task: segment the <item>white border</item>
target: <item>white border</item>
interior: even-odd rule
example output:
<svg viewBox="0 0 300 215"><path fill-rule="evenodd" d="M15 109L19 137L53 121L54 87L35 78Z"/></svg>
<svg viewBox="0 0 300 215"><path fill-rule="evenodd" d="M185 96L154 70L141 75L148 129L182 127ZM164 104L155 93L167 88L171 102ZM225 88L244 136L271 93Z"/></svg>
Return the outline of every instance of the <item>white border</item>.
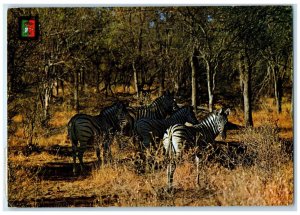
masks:
<svg viewBox="0 0 300 215"><path fill-rule="evenodd" d="M162 211L161 213L173 214L184 213L197 213L205 214L213 212L220 211L224 214L254 213L263 214L267 213L274 214L289 214L295 214L299 213L299 206L300 202L298 197L299 191L299 184L295 183L295 199L294 201L295 207L290 207L295 211L286 211L288 207L217 207L191 208L110 208L86 208L66 209L62 208L12 209L7 207L5 194L6 190L6 163L5 159L6 155L5 149L7 137L7 107L6 82L7 84L6 69L7 56L6 47L6 13L8 7L46 7L50 4L44 4L37 0L2 0L1 4L0 15L3 19L0 22L0 31L2 35L0 42L0 69L1 67L0 84L1 88L0 93L0 109L1 117L0 119L2 127L1 132L1 141L0 162L3 168L0 168L3 173L0 177L2 189L0 187L1 210L5 213L20 213L25 214L42 213L50 214L60 212L71 214L76 213L82 213L82 211L87 211L90 213L100 213L111 214L120 213L131 214L144 213L155 213ZM269 5L273 4L280 5L294 5L294 60L294 102L294 137L295 157L294 167L295 173L295 182L299 179L299 172L296 167L299 167L298 150L298 137L297 133L299 130L297 125L299 121L300 115L296 113L299 106L298 91L299 75L297 75L299 58L297 52L299 49L299 44L297 40L299 19L298 14L298 2L295 0L278 0L274 1L264 0L253 0L250 2L243 0L213 0L203 0L199 1L193 0L188 1L178 0L169 1L165 0L154 1L136 0L125 1L119 0L100 1L94 0L78 0L75 5L73 0L52 0L50 6L64 7L81 6L85 7L90 6L138 6L145 5L149 6L188 5Z"/></svg>

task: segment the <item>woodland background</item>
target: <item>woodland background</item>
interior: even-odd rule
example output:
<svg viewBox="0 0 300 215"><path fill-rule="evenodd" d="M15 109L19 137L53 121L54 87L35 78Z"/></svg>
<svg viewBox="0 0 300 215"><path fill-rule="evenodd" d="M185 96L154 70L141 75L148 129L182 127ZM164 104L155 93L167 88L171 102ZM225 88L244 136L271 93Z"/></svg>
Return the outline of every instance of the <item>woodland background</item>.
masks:
<svg viewBox="0 0 300 215"><path fill-rule="evenodd" d="M293 26L292 6L212 6L208 7L119 7L85 8L9 8L7 17L8 133L8 169L9 205L25 207L32 206L116 206L243 205L290 205L293 201ZM129 146L124 150L114 148L115 164L100 170L92 169L92 162L95 158L92 150L88 157L91 163L90 175L75 179L71 174L71 146L66 136L66 124L74 114L80 112L95 115L104 107L117 100L127 100L132 105L148 104L168 89L175 92L176 101L181 104L193 105L199 119L209 111L221 107L229 107L232 111L229 121L237 126L229 132L229 142L247 146L247 150L232 171L217 162L205 162L203 166L203 186L195 190L193 160L188 156L175 177L178 188L173 197L169 197L163 190L165 183L165 169L156 169L150 174L141 175L136 173L134 163L126 163L134 150ZM18 33L18 17L29 16L38 16L40 36L38 40L28 41L20 40ZM226 153L233 148L221 144Z"/></svg>

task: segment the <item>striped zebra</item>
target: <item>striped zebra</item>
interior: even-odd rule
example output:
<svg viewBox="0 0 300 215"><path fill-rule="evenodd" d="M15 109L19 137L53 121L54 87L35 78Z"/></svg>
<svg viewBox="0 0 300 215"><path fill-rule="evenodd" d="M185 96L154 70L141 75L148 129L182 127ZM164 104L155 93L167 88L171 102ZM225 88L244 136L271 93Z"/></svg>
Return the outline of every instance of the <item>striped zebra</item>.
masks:
<svg viewBox="0 0 300 215"><path fill-rule="evenodd" d="M178 110L168 118L160 120L154 119L146 119L144 118L137 121L134 129L140 140L142 140L141 148L149 148L151 143L155 148L155 142L153 138L163 139L164 133L170 126L180 123L183 124L187 122L193 124L197 124L198 122L192 107L190 106L186 106L188 107L183 107Z"/></svg>
<svg viewBox="0 0 300 215"><path fill-rule="evenodd" d="M135 107L127 107L127 112L123 112L120 117L120 126L121 134L127 136L133 136L134 128L135 123L140 119L144 118L151 119L164 119L169 115L170 115L179 108L174 98L173 94L168 91L166 91L163 95L154 100L150 105Z"/></svg>
<svg viewBox="0 0 300 215"><path fill-rule="evenodd" d="M104 153L103 157L106 157L108 151L110 157L111 156L110 147L110 140L111 142L110 134L116 132L119 128L119 117L122 112L126 111L126 105L121 102L117 102L112 105L103 109L99 115L93 116L85 114L77 114L71 118L68 124L68 135L71 141L72 145L73 167L73 173L76 174L76 157L78 157L80 164L81 172L84 168L83 159L83 155L88 145L93 145L95 149L99 164L101 164L100 148L103 148L102 152Z"/></svg>
<svg viewBox="0 0 300 215"><path fill-rule="evenodd" d="M180 157L182 152L184 148L190 148L192 147L198 149L196 152L197 177L196 180L199 185L199 148L210 143L214 143L216 137L220 134L224 141L226 137L226 125L228 121L227 117L230 111L229 109L225 110L221 109L211 113L197 124L192 126L186 126L181 124L177 124L172 126L168 128L164 135L163 140L163 144L166 151L166 157L168 161L167 173L167 177L168 189L172 189L173 180L173 176L176 168L176 160Z"/></svg>

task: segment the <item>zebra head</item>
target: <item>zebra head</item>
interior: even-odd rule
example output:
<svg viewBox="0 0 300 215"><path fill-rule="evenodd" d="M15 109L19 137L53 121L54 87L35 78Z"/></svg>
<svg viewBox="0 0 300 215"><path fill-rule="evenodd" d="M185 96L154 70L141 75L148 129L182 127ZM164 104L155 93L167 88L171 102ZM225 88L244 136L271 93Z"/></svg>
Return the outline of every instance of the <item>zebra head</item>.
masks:
<svg viewBox="0 0 300 215"><path fill-rule="evenodd" d="M226 138L226 125L228 121L227 115L228 116L230 112L230 109L228 108L224 111L222 107L220 110L216 111L214 111L215 117L216 115L215 121L217 128L221 135L221 137L224 141Z"/></svg>
<svg viewBox="0 0 300 215"><path fill-rule="evenodd" d="M126 110L122 112L119 116L119 121L120 133L121 135L130 136L132 135L134 123L134 118L130 113L126 107Z"/></svg>
<svg viewBox="0 0 300 215"><path fill-rule="evenodd" d="M188 111L187 118L186 122L190 123L194 125L199 123L197 119L194 110L193 112L193 107L191 106L189 106L187 107Z"/></svg>
<svg viewBox="0 0 300 215"><path fill-rule="evenodd" d="M163 94L162 99L163 97L163 104L165 108L165 109L169 115L170 115L179 109L179 108L174 97L174 92L171 92L168 90Z"/></svg>
<svg viewBox="0 0 300 215"><path fill-rule="evenodd" d="M118 101L113 104L112 105L105 108L100 112L99 116L103 118L109 127L109 130L115 131L116 130L120 130L119 123L119 119L123 113L127 111L126 109L128 105L127 103L124 103L120 101Z"/></svg>

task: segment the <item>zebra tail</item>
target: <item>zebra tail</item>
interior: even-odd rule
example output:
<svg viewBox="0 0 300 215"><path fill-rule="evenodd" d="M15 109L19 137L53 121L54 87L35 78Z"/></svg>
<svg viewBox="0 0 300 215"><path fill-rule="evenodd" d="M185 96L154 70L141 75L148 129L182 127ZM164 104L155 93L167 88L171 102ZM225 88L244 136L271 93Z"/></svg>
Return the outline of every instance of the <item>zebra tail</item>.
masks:
<svg viewBox="0 0 300 215"><path fill-rule="evenodd" d="M70 122L68 125L68 135L72 145L76 147L77 147L78 141L77 136L76 138L75 127L74 122Z"/></svg>
<svg viewBox="0 0 300 215"><path fill-rule="evenodd" d="M172 129L167 129L167 133L165 134L164 145L168 147L164 147L166 148L166 154L168 158L169 161L171 161L174 155L173 156L174 149L173 151L174 146L173 148L172 137Z"/></svg>

